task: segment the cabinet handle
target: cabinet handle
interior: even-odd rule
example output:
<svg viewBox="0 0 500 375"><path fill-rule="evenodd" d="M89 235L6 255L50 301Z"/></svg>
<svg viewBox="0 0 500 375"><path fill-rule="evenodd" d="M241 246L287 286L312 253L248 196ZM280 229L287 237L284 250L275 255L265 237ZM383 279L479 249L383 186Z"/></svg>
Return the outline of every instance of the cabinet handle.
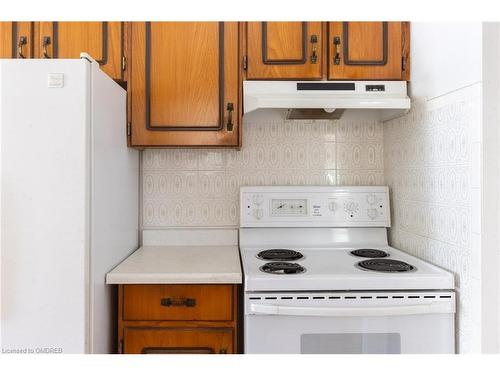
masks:
<svg viewBox="0 0 500 375"><path fill-rule="evenodd" d="M144 347L141 352L141 354L214 354L214 350L212 348L184 347L178 347L174 348L164 347Z"/></svg>
<svg viewBox="0 0 500 375"><path fill-rule="evenodd" d="M339 65L340 63L340 47L341 41L339 36L335 36L333 39L333 43L335 47L334 65Z"/></svg>
<svg viewBox="0 0 500 375"><path fill-rule="evenodd" d="M44 58L51 58L48 54L48 49L47 47L50 43L51 45L51 38L46 36L42 38L42 45L43 51L42 53Z"/></svg>
<svg viewBox="0 0 500 375"><path fill-rule="evenodd" d="M161 300L161 305L165 307L174 307L174 306L178 307L182 306L189 307L194 307L196 304L196 300L193 298L178 299L168 298L164 298L162 299Z"/></svg>
<svg viewBox="0 0 500 375"><path fill-rule="evenodd" d="M232 115L234 108L234 107L233 103L228 103L227 105L228 117L226 127L227 131L233 131L233 126Z"/></svg>
<svg viewBox="0 0 500 375"><path fill-rule="evenodd" d="M223 348L219 350L219 354L227 354L227 349Z"/></svg>
<svg viewBox="0 0 500 375"><path fill-rule="evenodd" d="M310 41L312 48L312 53L310 57L310 60L311 64L316 64L317 62L317 47L318 39L317 35L313 34L314 35L311 35Z"/></svg>
<svg viewBox="0 0 500 375"><path fill-rule="evenodd" d="M27 37L23 36L20 36L19 39L17 47L17 53L19 58L26 58L23 53L23 46L27 44Z"/></svg>

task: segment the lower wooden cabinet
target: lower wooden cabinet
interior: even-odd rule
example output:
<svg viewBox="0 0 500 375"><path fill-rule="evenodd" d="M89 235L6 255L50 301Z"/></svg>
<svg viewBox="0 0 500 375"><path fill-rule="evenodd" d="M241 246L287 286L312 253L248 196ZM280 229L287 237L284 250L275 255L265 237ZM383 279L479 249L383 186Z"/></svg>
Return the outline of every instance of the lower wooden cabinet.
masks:
<svg viewBox="0 0 500 375"><path fill-rule="evenodd" d="M174 327L150 328L134 327L124 328L123 352L129 354L221 354L234 353L233 346L233 340L234 334L232 328L196 328Z"/></svg>
<svg viewBox="0 0 500 375"><path fill-rule="evenodd" d="M227 354L239 352L238 327L238 286L227 284L199 284L165 285L161 284L139 285L119 285L118 330L118 352L126 354Z"/></svg>

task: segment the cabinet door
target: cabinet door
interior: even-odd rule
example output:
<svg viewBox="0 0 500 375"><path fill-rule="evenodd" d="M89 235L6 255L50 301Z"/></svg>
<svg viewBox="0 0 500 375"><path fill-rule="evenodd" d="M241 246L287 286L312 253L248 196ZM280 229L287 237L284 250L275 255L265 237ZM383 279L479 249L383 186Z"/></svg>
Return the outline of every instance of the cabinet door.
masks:
<svg viewBox="0 0 500 375"><path fill-rule="evenodd" d="M157 327L153 328L133 327L125 327L123 339L124 343L123 352L125 354L229 354L234 352L233 347L233 333L231 328L179 328L175 327L163 328Z"/></svg>
<svg viewBox="0 0 500 375"><path fill-rule="evenodd" d="M123 23L119 22L40 22L36 50L38 58L79 58L81 52L86 52L101 64L101 69L114 79L120 80L124 79L122 67L123 45Z"/></svg>
<svg viewBox="0 0 500 375"><path fill-rule="evenodd" d="M34 22L0 22L0 58L34 58Z"/></svg>
<svg viewBox="0 0 500 375"><path fill-rule="evenodd" d="M321 22L247 22L247 79L322 79L322 29Z"/></svg>
<svg viewBox="0 0 500 375"><path fill-rule="evenodd" d="M405 53L409 42L409 35L403 35L404 28L402 22L330 22L328 46L329 52L328 62L329 68L327 77L331 80L341 80L345 79L360 80L397 80L406 79Z"/></svg>
<svg viewBox="0 0 500 375"><path fill-rule="evenodd" d="M131 40L130 53L131 66L129 82L129 120L131 124L130 145L138 147L159 146L239 146L240 102L241 95L239 53L239 24L235 22L147 22L145 23L130 23L131 30L129 30Z"/></svg>

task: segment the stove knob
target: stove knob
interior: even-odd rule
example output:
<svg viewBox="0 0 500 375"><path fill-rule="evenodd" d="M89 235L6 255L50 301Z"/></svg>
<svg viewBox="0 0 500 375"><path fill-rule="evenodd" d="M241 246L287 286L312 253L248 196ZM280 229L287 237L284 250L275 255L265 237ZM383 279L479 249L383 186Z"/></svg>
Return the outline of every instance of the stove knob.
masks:
<svg viewBox="0 0 500 375"><path fill-rule="evenodd" d="M368 217L373 220L377 218L378 217L378 213L377 209L373 208L369 209L368 208L367 213Z"/></svg>
<svg viewBox="0 0 500 375"><path fill-rule="evenodd" d="M335 201L331 201L329 204L329 206L328 206L330 211L335 212L337 208L337 205Z"/></svg>
<svg viewBox="0 0 500 375"><path fill-rule="evenodd" d="M366 198L368 203L368 204L373 205L377 203L377 196L374 194L369 194L369 196L368 194Z"/></svg>
<svg viewBox="0 0 500 375"><path fill-rule="evenodd" d="M261 208L257 208L259 209L254 209L253 211L253 215L255 219L260 220L262 219L263 215L263 209Z"/></svg>
<svg viewBox="0 0 500 375"><path fill-rule="evenodd" d="M358 204L356 202L352 201L349 201L345 203L345 207L346 211L350 212L351 213L357 212L358 208Z"/></svg>
<svg viewBox="0 0 500 375"><path fill-rule="evenodd" d="M253 203L258 206L259 206L263 203L264 199L262 195L254 195L253 198Z"/></svg>

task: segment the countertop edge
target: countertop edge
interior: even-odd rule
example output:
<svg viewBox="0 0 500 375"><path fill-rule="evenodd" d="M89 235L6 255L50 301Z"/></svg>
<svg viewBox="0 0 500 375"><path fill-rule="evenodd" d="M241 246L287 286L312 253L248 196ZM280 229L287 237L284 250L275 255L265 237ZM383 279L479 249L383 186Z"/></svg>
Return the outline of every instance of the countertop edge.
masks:
<svg viewBox="0 0 500 375"><path fill-rule="evenodd" d="M212 276L214 274L206 274L200 273L196 274L176 275L167 273L163 274L126 274L122 273L118 275L107 274L106 278L106 284L110 285L129 284L242 284L243 280L241 273L229 273L219 274Z"/></svg>

